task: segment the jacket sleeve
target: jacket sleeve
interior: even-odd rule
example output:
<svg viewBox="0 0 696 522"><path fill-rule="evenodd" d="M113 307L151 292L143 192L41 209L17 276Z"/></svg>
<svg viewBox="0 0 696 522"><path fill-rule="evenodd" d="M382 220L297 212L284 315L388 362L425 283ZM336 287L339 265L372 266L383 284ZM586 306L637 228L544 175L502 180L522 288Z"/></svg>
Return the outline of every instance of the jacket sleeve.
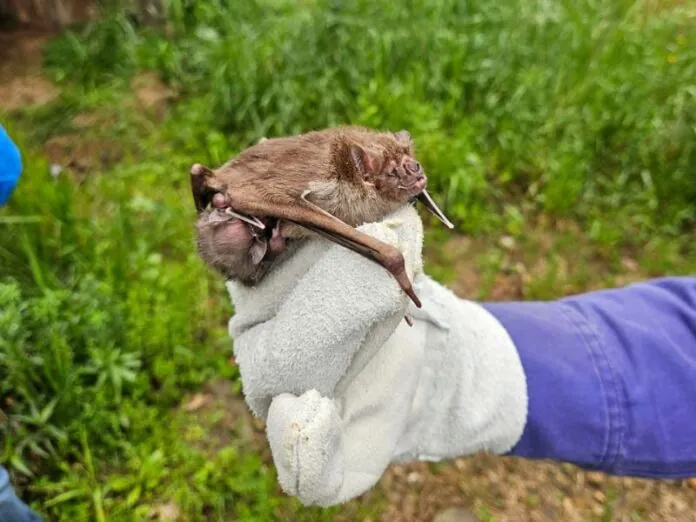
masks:
<svg viewBox="0 0 696 522"><path fill-rule="evenodd" d="M591 292L550 302L486 303L486 307L506 328L518 349L527 378L529 398L528 418L522 437L508 454L536 459L550 459L574 463L582 467L620 475L674 478L696 476L696 277L674 277L653 280L616 289Z"/></svg>

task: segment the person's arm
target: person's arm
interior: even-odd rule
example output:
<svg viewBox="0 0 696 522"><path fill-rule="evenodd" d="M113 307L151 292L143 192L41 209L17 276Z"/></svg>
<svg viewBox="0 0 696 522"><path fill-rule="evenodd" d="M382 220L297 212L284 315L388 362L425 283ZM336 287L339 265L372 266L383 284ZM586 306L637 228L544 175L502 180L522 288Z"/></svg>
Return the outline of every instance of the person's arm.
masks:
<svg viewBox="0 0 696 522"><path fill-rule="evenodd" d="M550 302L503 302L484 305L500 322L510 335L519 353L526 376L529 400L527 421L522 437L508 454L523 457L571 462L586 468L622 475L681 478L696 475L696 277L658 279L621 288L587 293Z"/></svg>
<svg viewBox="0 0 696 522"><path fill-rule="evenodd" d="M3 206L8 200L15 188L19 179L22 169L22 164L20 152L18 148L0 124L0 206Z"/></svg>
<svg viewBox="0 0 696 522"><path fill-rule="evenodd" d="M268 399L267 435L282 488L305 504L329 506L356 497L374 485L390 463L417 460L441 461L481 452L564 461L617 474L667 477L696 475L696 278L655 280L627 288L590 293L548 302L478 303L461 298L423 273L414 278L414 288L424 307L408 307L414 327L401 326L374 352L358 343L355 354L336 366L335 353L349 353L341 346L351 338L355 322L381 326L381 312L357 301L348 307L350 320L325 322L326 311L349 306L335 289L337 273L344 287L360 286L370 271L352 268L354 253L335 248L329 270L298 279L292 276L268 279L258 287L264 293L292 306L264 306L256 296L234 302L239 321L255 308L275 320L251 321L253 334L245 343L244 334L235 338L235 352L250 355L240 371L246 394L262 388ZM386 277L372 278L365 295L394 284ZM293 260L312 268L325 261L310 256ZM321 335L306 335L307 326L316 323L321 325ZM296 298L289 302L286 285L295 286ZM407 235L416 233L407 226L403 230Z"/></svg>

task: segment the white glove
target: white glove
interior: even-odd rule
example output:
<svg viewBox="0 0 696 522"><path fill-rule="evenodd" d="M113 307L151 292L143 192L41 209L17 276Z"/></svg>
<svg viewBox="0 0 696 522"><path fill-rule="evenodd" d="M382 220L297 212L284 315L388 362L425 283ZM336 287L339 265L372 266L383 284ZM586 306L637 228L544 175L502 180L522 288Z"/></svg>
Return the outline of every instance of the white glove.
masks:
<svg viewBox="0 0 696 522"><path fill-rule="evenodd" d="M340 246L321 239L311 240L253 289L231 282L227 284L236 311L229 324L246 400L253 412L266 421L268 438L282 488L305 504L327 506L348 501L374 486L390 463L416 459L441 460L485 450L500 454L510 450L522 435L527 413L527 395L525 377L517 351L502 325L478 304L462 300L422 273L422 225L414 208L405 207L383 221L358 227L365 233L398 247L405 255L407 270L424 308L415 308L386 269ZM410 328L402 318L408 312L415 325Z"/></svg>

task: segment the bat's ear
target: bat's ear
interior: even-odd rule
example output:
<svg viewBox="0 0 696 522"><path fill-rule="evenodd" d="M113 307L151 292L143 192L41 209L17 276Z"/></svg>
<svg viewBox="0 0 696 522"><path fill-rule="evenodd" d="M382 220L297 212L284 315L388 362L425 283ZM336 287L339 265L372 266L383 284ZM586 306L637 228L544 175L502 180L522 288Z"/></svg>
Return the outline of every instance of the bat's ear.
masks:
<svg viewBox="0 0 696 522"><path fill-rule="evenodd" d="M357 171L364 177L369 177L378 174L382 166L382 159L378 153L374 151L357 144L350 145L351 158Z"/></svg>
<svg viewBox="0 0 696 522"><path fill-rule="evenodd" d="M268 247L268 243L266 240L262 240L256 239L250 248L250 252L252 259L253 264L258 265L263 259L267 251Z"/></svg>
<svg viewBox="0 0 696 522"><path fill-rule="evenodd" d="M401 131L394 133L394 138L401 143L405 145L410 145L411 141L411 137L410 133L406 130L401 130Z"/></svg>

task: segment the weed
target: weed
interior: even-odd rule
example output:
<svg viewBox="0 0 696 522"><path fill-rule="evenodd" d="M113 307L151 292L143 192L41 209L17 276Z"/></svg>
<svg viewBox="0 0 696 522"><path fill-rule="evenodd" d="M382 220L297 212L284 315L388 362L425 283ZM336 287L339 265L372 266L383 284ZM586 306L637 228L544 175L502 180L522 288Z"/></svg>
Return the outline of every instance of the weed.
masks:
<svg viewBox="0 0 696 522"><path fill-rule="evenodd" d="M57 75L91 85L94 74L117 76L136 67L153 69L187 95L176 113L199 126L203 134L219 131L239 146L265 135L279 135L348 122L395 129L408 128L415 136L434 188L447 199L447 209L466 231L492 230L504 224L496 211L500 199L512 196L558 215L582 218L598 241L617 242L629 228L632 237L645 237L659 229L676 235L694 218L696 151L695 147L696 97L691 80L696 73L696 34L692 11L678 5L652 12L640 1L598 2L455 2L451 0L399 2L307 2L301 10L291 2L195 2L172 0L169 5L169 36L150 30L135 31L119 12L77 34L70 33L51 47L50 64ZM611 223L600 219L605 211L617 216Z"/></svg>

